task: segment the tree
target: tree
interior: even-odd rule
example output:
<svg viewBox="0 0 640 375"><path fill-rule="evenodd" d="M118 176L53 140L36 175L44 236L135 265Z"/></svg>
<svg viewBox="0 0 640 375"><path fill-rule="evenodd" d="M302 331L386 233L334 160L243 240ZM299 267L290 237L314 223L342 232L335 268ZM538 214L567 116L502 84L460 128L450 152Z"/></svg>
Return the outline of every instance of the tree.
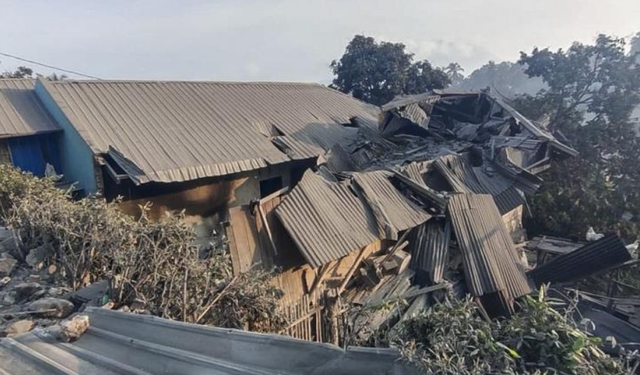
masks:
<svg viewBox="0 0 640 375"><path fill-rule="evenodd" d="M506 61L498 63L490 60L488 63L473 71L470 75L453 85L459 88L473 90L480 90L488 87L497 93L507 98L512 99L522 94L534 95L545 87L542 79L535 77L530 77L523 71L527 68L520 64Z"/></svg>
<svg viewBox="0 0 640 375"><path fill-rule="evenodd" d="M8 72L0 73L0 78L32 78L34 73L32 69L23 66L19 66L14 72Z"/></svg>
<svg viewBox="0 0 640 375"><path fill-rule="evenodd" d="M640 32L638 32L632 39L630 44L631 46L630 51L630 55L634 56L635 55L640 54ZM637 59L640 59L640 56L637 56Z"/></svg>
<svg viewBox="0 0 640 375"><path fill-rule="evenodd" d="M413 63L413 54L406 52L405 45L401 43L377 42L374 38L361 35L356 35L346 48L345 52L339 61L333 60L330 66L335 76L332 87L367 102L378 105L385 104L398 95L423 93L429 90L443 88L450 84L450 80L446 73L439 68L435 68L426 60Z"/></svg>
<svg viewBox="0 0 640 375"><path fill-rule="evenodd" d="M64 74L57 75L55 72L45 78L50 81L62 81L68 79L68 76Z"/></svg>
<svg viewBox="0 0 640 375"><path fill-rule="evenodd" d="M549 131L561 132L570 139L581 155L553 165L540 193L533 199L534 228L561 235L576 234L582 237L590 225L603 232L617 231L629 240L634 240L640 236L640 147L639 139L634 132L630 117L633 108L640 103L640 70L633 57L625 54L625 40L600 35L593 46L575 43L567 50L534 49L531 54L521 53L520 64L526 64L526 72L529 76L542 78L548 87L535 96L521 97L514 103L526 115L535 118L542 113L548 113L551 119Z"/></svg>
<svg viewBox="0 0 640 375"><path fill-rule="evenodd" d="M444 69L452 84L455 84L460 82L464 79L464 75L461 73L465 70L457 63L452 62L446 67Z"/></svg>

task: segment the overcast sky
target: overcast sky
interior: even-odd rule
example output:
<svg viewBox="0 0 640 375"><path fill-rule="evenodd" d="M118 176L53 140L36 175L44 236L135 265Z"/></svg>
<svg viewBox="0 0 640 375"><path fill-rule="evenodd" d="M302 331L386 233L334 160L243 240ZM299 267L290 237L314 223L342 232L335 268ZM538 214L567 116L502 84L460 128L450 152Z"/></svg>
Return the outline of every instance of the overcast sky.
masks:
<svg viewBox="0 0 640 375"><path fill-rule="evenodd" d="M573 41L591 42L599 32L626 38L640 30L640 0L331 0L321 1L299 0L55 0L0 0L0 51L107 79L126 79L272 81L303 81L329 83L332 77L328 67L331 60L341 56L348 41L356 34L364 34L385 40L402 42L420 59L426 58L439 67L453 61L459 62L469 73L489 60L516 60L520 50L530 51L532 47L567 47ZM0 56L0 71L11 70L20 65L29 65ZM48 74L52 70L34 67L36 71Z"/></svg>

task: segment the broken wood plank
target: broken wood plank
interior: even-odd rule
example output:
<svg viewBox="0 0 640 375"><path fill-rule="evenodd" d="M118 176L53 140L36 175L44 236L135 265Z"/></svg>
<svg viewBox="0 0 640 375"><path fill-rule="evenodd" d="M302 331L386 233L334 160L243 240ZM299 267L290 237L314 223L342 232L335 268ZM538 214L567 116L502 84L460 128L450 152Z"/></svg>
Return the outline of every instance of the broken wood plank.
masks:
<svg viewBox="0 0 640 375"><path fill-rule="evenodd" d="M341 295L344 290L351 279L353 275L358 268L363 259L367 249L367 247L364 247L360 252L352 265L345 276L345 277L343 281L339 287L337 293L339 295Z"/></svg>

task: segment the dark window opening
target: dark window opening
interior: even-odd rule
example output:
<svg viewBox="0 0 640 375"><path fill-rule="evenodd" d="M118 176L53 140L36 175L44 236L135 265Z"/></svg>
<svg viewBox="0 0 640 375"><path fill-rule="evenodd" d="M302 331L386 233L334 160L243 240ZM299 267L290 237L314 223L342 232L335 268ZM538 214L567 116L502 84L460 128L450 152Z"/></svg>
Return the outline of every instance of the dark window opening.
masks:
<svg viewBox="0 0 640 375"><path fill-rule="evenodd" d="M260 181L260 192L261 198L265 197L283 188L283 181L281 176L276 177Z"/></svg>

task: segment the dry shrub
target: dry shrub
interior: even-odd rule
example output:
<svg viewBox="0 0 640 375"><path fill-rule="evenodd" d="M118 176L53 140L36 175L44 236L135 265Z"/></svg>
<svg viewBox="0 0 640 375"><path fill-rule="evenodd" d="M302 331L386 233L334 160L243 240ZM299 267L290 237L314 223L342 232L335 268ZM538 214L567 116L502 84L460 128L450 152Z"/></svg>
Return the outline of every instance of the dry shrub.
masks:
<svg viewBox="0 0 640 375"><path fill-rule="evenodd" d="M50 179L39 179L35 178L29 173L22 172L10 165L4 164L0 164L0 225L6 225L5 218L13 206L13 202L19 201L23 196L30 195L35 195L44 190L48 190L54 188L54 181Z"/></svg>
<svg viewBox="0 0 640 375"><path fill-rule="evenodd" d="M282 298L283 292L271 283L272 273L257 270L239 275L233 279L226 290L222 293L220 299L213 310L210 318L214 325L219 326L242 329L259 332L278 332L287 326L287 320L278 313L279 309L278 300Z"/></svg>
<svg viewBox="0 0 640 375"><path fill-rule="evenodd" d="M142 301L153 314L182 321L223 325L229 327L262 329L269 326L280 327L282 320L275 307L282 292L268 284L269 273L252 272L231 282L231 264L229 256L220 248L204 253L194 244L195 234L192 228L184 223L184 214L169 215L158 221L151 221L146 214L149 207L141 207L141 215L136 219L120 211L117 205L96 197L72 200L67 192L55 188L51 182L8 168L11 177L0 180L0 198L6 200L4 217L8 225L14 229L23 250L23 260L32 248L48 249L43 263L56 265L60 277L70 286L76 289L102 279L110 279L112 287L112 299L119 305L128 304L135 300ZM216 313L225 313L223 318Z"/></svg>

